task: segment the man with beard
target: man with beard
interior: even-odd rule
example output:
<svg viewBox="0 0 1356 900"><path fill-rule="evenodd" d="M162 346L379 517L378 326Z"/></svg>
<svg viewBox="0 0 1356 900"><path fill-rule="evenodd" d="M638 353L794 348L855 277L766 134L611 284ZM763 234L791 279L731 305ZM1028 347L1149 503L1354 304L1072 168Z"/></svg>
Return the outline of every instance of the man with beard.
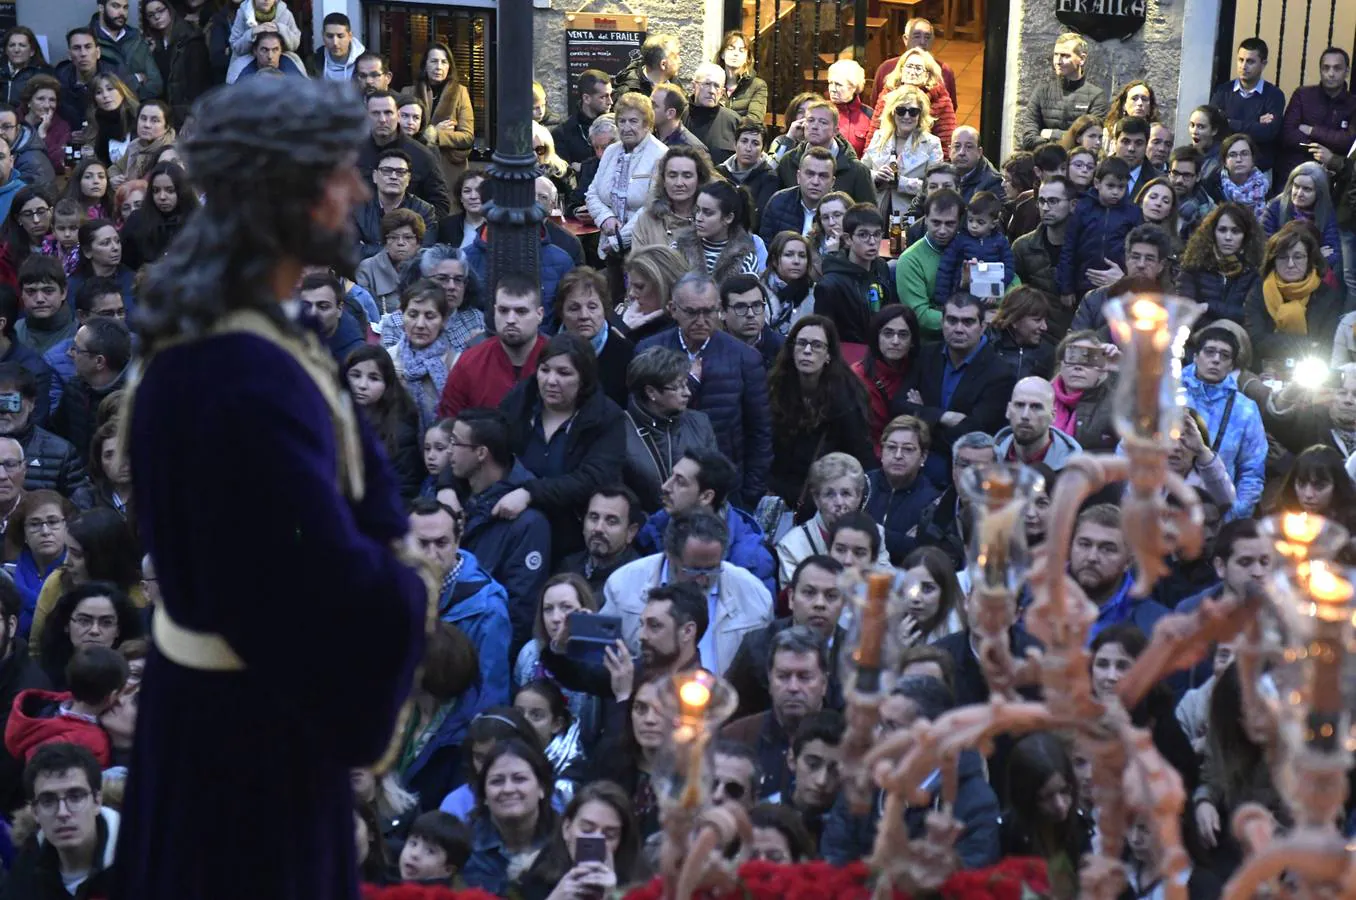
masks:
<svg viewBox="0 0 1356 900"><path fill-rule="evenodd" d="M469 348L461 354L448 376L437 409L439 418L454 418L464 409L472 407L495 408L518 382L535 376L538 357L547 340L538 332L544 317L540 286L537 281L513 272L501 277L496 287L493 310L496 336Z"/></svg>
<svg viewBox="0 0 1356 900"><path fill-rule="evenodd" d="M530 639L540 594L549 571L544 561L550 558L551 540L550 526L541 512L530 507L514 519L495 518L491 512L502 497L524 485L534 476L512 455L509 422L498 409L469 409L461 411L452 425L450 460L437 487L456 489L467 520L460 543L473 554L488 573L507 590L509 615L514 627L510 659L515 659L519 648Z"/></svg>
<svg viewBox="0 0 1356 900"><path fill-rule="evenodd" d="M763 629L745 636L726 677L740 695L735 717L763 712L771 706L768 676L771 649L778 635L795 626L806 626L830 643L830 706L841 706L841 689L837 677L837 651L844 645L845 631L838 623L846 601L839 581L845 567L831 556L815 554L802 560L795 570L788 588L790 615L776 620Z"/></svg>
<svg viewBox="0 0 1356 900"><path fill-rule="evenodd" d="M1052 175L1041 182L1036 189L1036 200L1041 223L1036 229L1013 242L1012 249L1016 264L1016 272L1023 285L1038 288L1052 298L1057 297L1055 270L1062 250L1067 223L1072 213L1077 190L1065 175ZM1075 310L1064 304L1052 302L1049 320L1049 335L1052 340L1060 340L1068 331Z"/></svg>
<svg viewBox="0 0 1356 900"><path fill-rule="evenodd" d="M1122 529L1119 509L1111 504L1097 504L1084 510L1077 519L1070 552L1070 574L1098 610L1098 616L1092 627L1090 637L1095 637L1103 628L1124 623L1133 624L1145 634L1150 635L1156 622L1170 611L1151 599L1133 597L1129 591L1133 582L1130 550Z"/></svg>
<svg viewBox="0 0 1356 900"><path fill-rule="evenodd" d="M638 498L629 488L620 485L598 489L591 497L584 518L583 529L586 549L566 556L561 564L560 571L581 574L596 594L601 594L608 577L620 567L637 559L640 555L632 544L645 520Z"/></svg>
<svg viewBox="0 0 1356 900"><path fill-rule="evenodd" d="M127 83L142 101L164 97L164 80L152 52L151 45L140 31L128 26L129 0L98 0L96 14L90 19L90 27L96 38L103 59L130 74L133 80Z"/></svg>
<svg viewBox="0 0 1356 900"><path fill-rule="evenodd" d="M601 666L573 659L565 653L568 636L568 622L555 643L544 647L541 659L546 670L566 689L587 693L621 702L629 699L634 687L654 677L673 674L702 666L698 646L710 626L709 610L701 589L691 581L653 587L643 595L638 624L637 654L633 655L625 642L619 641L606 651L605 664Z"/></svg>
<svg viewBox="0 0 1356 900"><path fill-rule="evenodd" d="M22 445L27 463L24 490L52 489L69 498L88 483L84 459L68 441L34 424L34 412L40 400L45 402L47 398L39 392L38 385L31 372L15 363L0 363L0 436L12 437Z"/></svg>
<svg viewBox="0 0 1356 900"><path fill-rule="evenodd" d="M734 720L721 729L719 738L740 742L756 750L762 775L758 788L758 795L761 800L779 793L787 795L792 781L788 763L792 737L803 720L824 708L829 683L827 646L823 636L807 626L796 625L784 630L773 639L768 666L768 679L771 709Z"/></svg>
<svg viewBox="0 0 1356 900"><path fill-rule="evenodd" d="M730 495L737 483L738 476L734 467L719 450L688 449L673 465L672 473L660 488L663 509L651 515L635 539L636 549L643 554L658 552L665 532L673 516L696 508L723 517L730 535L724 560L741 567L758 577L772 595L776 593L776 565L766 545L763 531L753 516L728 504Z"/></svg>
<svg viewBox="0 0 1356 900"><path fill-rule="evenodd" d="M113 897L125 900L348 897L357 892L350 775L354 767L377 766L390 745L432 621L436 578L406 564L402 545L408 524L394 476L374 432L356 415L337 383L335 364L318 340L283 311L306 264L352 269L356 243L351 217L370 191L355 159L369 127L364 110L341 83L297 79L281 92L271 79L255 78L212 92L197 103L191 135L178 146L206 192L203 205L146 280L137 307L141 352L139 378L125 390L120 432L130 446L136 509L147 551L154 557L161 597L153 622L154 643L140 690L139 721L128 780Z"/></svg>
<svg viewBox="0 0 1356 900"><path fill-rule="evenodd" d="M19 618L24 603L12 579L4 578L0 580L0 734L8 720L14 700L20 691L31 689L51 690L52 686L48 677L29 654L26 642L18 636ZM22 761L14 758L0 740L0 804L6 809L16 809L24 802Z"/></svg>
<svg viewBox="0 0 1356 900"><path fill-rule="evenodd" d="M1027 464L1043 463L1056 472L1062 468L1074 454L1081 452L1081 447L1074 438L1052 425L1054 393L1050 382L1043 378L1033 376L1021 379L1014 388L1006 410L1008 425L995 435L996 451L999 459Z"/></svg>
<svg viewBox="0 0 1356 900"><path fill-rule="evenodd" d="M700 665L722 677L733 661L744 635L772 622L772 596L763 583L745 569L724 560L730 534L722 518L701 508L674 515L665 530L663 551L639 559L615 571L604 587L605 600L599 614L621 617L623 641L635 649L646 626L643 619L645 598L655 587L686 582L695 583L705 596L710 621L719 624L699 640Z"/></svg>
<svg viewBox="0 0 1356 900"><path fill-rule="evenodd" d="M923 239L913 242L896 262L896 292L900 301L913 309L918 318L921 334L917 339L933 341L940 337L943 317L941 309L933 302L939 265L943 254L958 233L963 212L963 202L960 194L950 189L941 189L929 194L923 208L925 234Z"/></svg>

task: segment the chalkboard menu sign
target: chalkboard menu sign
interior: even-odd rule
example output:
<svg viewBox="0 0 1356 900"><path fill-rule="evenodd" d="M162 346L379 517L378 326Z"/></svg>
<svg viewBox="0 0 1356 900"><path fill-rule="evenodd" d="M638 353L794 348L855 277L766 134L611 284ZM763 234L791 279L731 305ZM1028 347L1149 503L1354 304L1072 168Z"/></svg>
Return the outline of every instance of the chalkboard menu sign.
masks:
<svg viewBox="0 0 1356 900"><path fill-rule="evenodd" d="M569 81L570 106L572 110L577 108L578 100L576 84L579 75L589 69L597 69L615 76L639 56L642 45L646 38L647 18L643 16L620 14L596 14L575 13L566 15L565 32L566 73Z"/></svg>

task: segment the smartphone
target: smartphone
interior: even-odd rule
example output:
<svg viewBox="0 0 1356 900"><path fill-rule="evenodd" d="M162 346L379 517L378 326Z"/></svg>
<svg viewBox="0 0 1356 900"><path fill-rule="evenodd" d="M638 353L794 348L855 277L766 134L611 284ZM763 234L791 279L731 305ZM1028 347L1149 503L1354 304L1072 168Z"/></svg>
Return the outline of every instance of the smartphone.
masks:
<svg viewBox="0 0 1356 900"><path fill-rule="evenodd" d="M576 864L591 862L607 863L607 847L605 838L599 835L580 835L575 837L575 853L574 860Z"/></svg>
<svg viewBox="0 0 1356 900"><path fill-rule="evenodd" d="M585 612L570 613L567 619L569 637L566 644L566 655L570 658L579 661L602 665L604 660L604 650L614 645L621 637L621 618Z"/></svg>

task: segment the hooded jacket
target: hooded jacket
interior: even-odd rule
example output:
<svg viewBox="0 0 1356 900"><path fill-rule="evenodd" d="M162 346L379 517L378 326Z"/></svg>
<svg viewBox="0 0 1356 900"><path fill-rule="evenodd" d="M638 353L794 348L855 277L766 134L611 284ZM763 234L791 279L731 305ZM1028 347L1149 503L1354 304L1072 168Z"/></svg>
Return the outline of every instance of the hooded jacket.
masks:
<svg viewBox="0 0 1356 900"><path fill-rule="evenodd" d="M750 234L738 225L732 225L726 244L718 256L714 268L707 272L704 244L693 229L685 228L675 234L676 249L684 256L691 271L706 271L718 286L728 277L738 274L757 274L757 249Z"/></svg>
<svg viewBox="0 0 1356 900"><path fill-rule="evenodd" d="M760 157L753 167L746 171L737 171L734 167L736 157L732 155L717 167L721 174L734 185L741 186L748 191L752 201L751 206L752 218L751 233L759 233L761 215L772 195L781 189L781 183L773 166L765 155Z"/></svg>
<svg viewBox="0 0 1356 900"><path fill-rule="evenodd" d="M102 58L133 76L127 85L134 90L140 101L163 97L165 93L165 84L148 43L139 30L130 26L124 26L120 36L115 39L100 26L100 15L97 11L91 18L89 26L95 35Z"/></svg>
<svg viewBox="0 0 1356 900"><path fill-rule="evenodd" d="M1238 390L1238 373L1232 372L1217 384L1208 384L1199 379L1194 362L1182 371L1182 383L1187 399L1187 405L1202 415L1213 439L1222 427L1224 432L1217 451L1233 479L1238 497L1225 519L1248 517L1260 499L1264 485L1268 443L1260 411L1256 403ZM1227 422L1224 411L1230 406Z"/></svg>
<svg viewBox="0 0 1356 900"><path fill-rule="evenodd" d="M872 260L870 268L865 268L849 260L846 254L833 254L824 258L822 278L815 287L814 313L828 317L835 324L841 341L845 343L865 344L869 342L872 317L882 308L899 302L894 279L886 261L879 257Z"/></svg>
<svg viewBox="0 0 1356 900"><path fill-rule="evenodd" d="M72 743L87 748L103 768L110 766L112 748L108 735L98 723L89 721L83 717L64 713L60 707L72 699L71 693L37 689L22 690L15 698L5 728L5 747L14 759L26 762L41 745L57 742Z"/></svg>
<svg viewBox="0 0 1356 900"><path fill-rule="evenodd" d="M510 684L509 649L512 633L508 612L508 595L505 589L484 570L474 554L466 550L458 550L460 568L453 583L443 585L439 598L439 615L441 620L457 626L475 645L479 660L481 683L481 697L485 706L506 705L510 700Z"/></svg>
<svg viewBox="0 0 1356 900"><path fill-rule="evenodd" d="M18 191L27 185L17 170L12 170L11 174L7 181L0 185L0 217L7 219L14 198Z"/></svg>
<svg viewBox="0 0 1356 900"><path fill-rule="evenodd" d="M1053 470L1058 471L1076 454L1082 452L1082 448L1074 438L1057 428L1051 426L1049 432L1051 443L1044 457L1041 461ZM1012 448L1016 438L1010 425L1000 430L995 436L997 457L1000 461L1005 459Z"/></svg>
<svg viewBox="0 0 1356 900"><path fill-rule="evenodd" d="M112 890L113 870L119 833L120 813L109 806L101 806L96 821L96 840L95 865L73 894L65 888L56 849L49 844L40 830L26 844L15 861L5 885L4 896L29 900L96 900L109 896Z"/></svg>
<svg viewBox="0 0 1356 900"><path fill-rule="evenodd" d="M854 203L877 203L877 198L870 170L858 160L858 155L850 143L841 136L835 136L835 179L833 190L847 192L852 198ZM797 186L797 173L802 159L809 145L803 142L782 157L778 165L778 175L784 189Z"/></svg>
<svg viewBox="0 0 1356 900"><path fill-rule="evenodd" d="M750 514L726 504L725 515L729 538L724 560L740 567L755 575L774 597L777 592L775 562L766 545L764 532ZM635 548L642 555L658 554L663 551L663 536L671 518L668 512L662 509L649 517L634 541Z"/></svg>
<svg viewBox="0 0 1356 900"><path fill-rule="evenodd" d="M1133 228L1143 221L1142 211L1126 197L1113 207L1105 207L1094 193L1089 193L1078 201L1066 226L1065 237L1055 275L1056 287L1061 295L1072 294L1083 295L1095 287L1085 272L1090 268L1103 268L1106 262L1114 262L1124 268L1125 260L1125 238Z"/></svg>
<svg viewBox="0 0 1356 900"><path fill-rule="evenodd" d="M482 567L506 591L509 617L512 624L513 647L519 647L531 638L540 589L550 573L551 529L546 518L538 509L530 508L513 520L494 518L490 512L503 496L533 480L532 474L516 460L503 479L467 499L463 505L466 521L460 547L472 553L478 568Z"/></svg>
<svg viewBox="0 0 1356 900"><path fill-rule="evenodd" d="M657 417L641 406L633 397L626 406L626 458L623 469L623 481L637 493L643 510L657 510L662 506L661 495L662 484L671 476L673 465L689 450L713 450L717 448L717 440L710 421L705 413L695 410L684 410L672 416Z"/></svg>
<svg viewBox="0 0 1356 900"><path fill-rule="evenodd" d="M488 702L480 686L472 686L460 695L437 731L409 765L399 774L405 788L419 797L417 812L435 810L447 795L463 785L470 768L463 750L469 725L477 715L495 704Z"/></svg>
<svg viewBox="0 0 1356 900"><path fill-rule="evenodd" d="M366 47L355 34L351 40L349 52L342 62L342 69L330 70L330 62L326 48L322 45L316 48L306 62L307 73L313 78L334 80L347 82L352 80L358 58L366 51ZM336 75L340 70L343 75Z"/></svg>

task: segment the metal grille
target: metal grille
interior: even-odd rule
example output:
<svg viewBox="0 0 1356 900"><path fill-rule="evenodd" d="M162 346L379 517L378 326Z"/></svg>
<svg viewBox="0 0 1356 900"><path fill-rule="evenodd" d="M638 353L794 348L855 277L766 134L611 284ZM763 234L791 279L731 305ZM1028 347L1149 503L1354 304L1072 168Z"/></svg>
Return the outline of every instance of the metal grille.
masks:
<svg viewBox="0 0 1356 900"><path fill-rule="evenodd" d="M474 112L477 148L492 145L496 113L492 80L497 50L495 23L496 11L492 9L403 3L382 2L365 4L366 31L363 41L384 55L392 67L394 87L405 87L414 82L428 46L433 43L445 43L452 49L459 75L469 94Z"/></svg>
<svg viewBox="0 0 1356 900"><path fill-rule="evenodd" d="M1234 60L1236 46L1244 38L1256 36L1266 40L1270 55L1264 77L1290 95L1298 87L1316 84L1318 80L1318 66L1322 50L1336 41L1340 47L1343 36L1356 34L1356 3L1347 0L1222 0L1220 36L1217 55L1216 84L1235 78ZM1299 5L1303 2L1302 16Z"/></svg>

